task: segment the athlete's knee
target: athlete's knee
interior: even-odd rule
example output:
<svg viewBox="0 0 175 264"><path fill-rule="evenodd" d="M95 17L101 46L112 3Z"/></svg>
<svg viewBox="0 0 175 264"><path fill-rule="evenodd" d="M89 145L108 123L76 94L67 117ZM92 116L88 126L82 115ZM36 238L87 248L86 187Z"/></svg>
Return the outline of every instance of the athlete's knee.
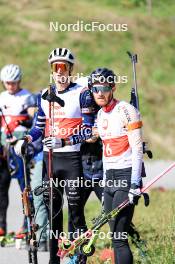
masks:
<svg viewBox="0 0 175 264"><path fill-rule="evenodd" d="M115 248L128 247L129 245L127 237L127 234L123 234L119 233L116 235L115 236L115 232L114 235L112 239L112 242ZM126 235L126 239L125 237Z"/></svg>

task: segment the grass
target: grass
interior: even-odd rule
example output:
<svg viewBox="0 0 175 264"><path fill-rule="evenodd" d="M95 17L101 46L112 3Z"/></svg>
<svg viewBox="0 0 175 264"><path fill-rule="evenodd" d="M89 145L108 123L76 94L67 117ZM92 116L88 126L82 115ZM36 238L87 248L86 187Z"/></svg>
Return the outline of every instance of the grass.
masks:
<svg viewBox="0 0 175 264"><path fill-rule="evenodd" d="M47 58L50 51L57 46L69 47L74 53L77 59L74 73L81 72L85 75L90 73L95 68L101 66L106 66L113 69L119 75L128 75L128 82L119 84L117 88L116 96L122 99L129 100L129 93L132 83L132 71L130 62L126 53L127 49L138 53L139 58L139 62L137 66L141 111L145 127L144 137L150 142L155 158L170 159L175 159L174 145L175 143L174 133L175 127L174 106L174 101L175 91L174 87L175 79L174 71L175 61L174 53L175 47L174 20L175 4L173 0L152 0L152 9L150 14L147 7L146 0L121 0L117 1L111 0L96 0L52 1L45 0L38 2L32 0L8 1L0 0L0 33L1 37L0 62L0 69L4 64L15 63L20 64L24 71L23 86L28 88L32 91L36 92L47 86L49 81L49 68L47 62ZM98 21L105 24L112 23L121 24L126 23L128 26L128 31L124 32L102 32L98 31L90 32L61 32L49 31L49 23L50 21L68 24L69 23L75 23L79 20L88 23L92 21Z"/></svg>
<svg viewBox="0 0 175 264"><path fill-rule="evenodd" d="M153 264L175 264L175 208L174 204L175 196L175 191L170 191L154 189L150 192L150 198L151 202L149 207L145 208L142 200L136 208L134 217L133 221L137 228L141 236L141 239L146 242L146 249L143 245L142 248L146 250L147 257L144 258L140 256L140 252L135 246L130 243L132 251L134 255L134 264ZM94 255L88 259L88 264L103 263L100 259L101 252L105 248L109 248L111 244L110 240L97 240L96 245L96 251ZM88 201L86 208L86 218L88 222L88 226L90 226L90 219L96 216L100 213L100 205L98 201ZM109 229L107 223L102 229L102 231L107 232ZM68 224L67 223L67 212L64 213L66 214L64 223Z"/></svg>

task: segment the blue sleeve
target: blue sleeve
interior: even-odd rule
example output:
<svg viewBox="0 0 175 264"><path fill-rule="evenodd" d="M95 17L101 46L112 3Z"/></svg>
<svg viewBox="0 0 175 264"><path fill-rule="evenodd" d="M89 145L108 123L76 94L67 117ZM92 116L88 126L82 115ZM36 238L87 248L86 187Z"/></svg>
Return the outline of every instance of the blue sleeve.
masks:
<svg viewBox="0 0 175 264"><path fill-rule="evenodd" d="M93 96L91 92L88 88L84 88L81 93L80 96L80 105L82 116L82 123L84 126L88 126L92 127L94 125L95 115L97 111L96 112L96 107L95 102Z"/></svg>
<svg viewBox="0 0 175 264"><path fill-rule="evenodd" d="M71 138L70 139L73 145L76 144L81 143L90 138L91 138L92 134L92 128L94 124L97 111L96 106L94 101L93 96L88 88L84 88L81 93L80 96L80 105L82 117L82 125L81 129L78 134L71 136Z"/></svg>
<svg viewBox="0 0 175 264"><path fill-rule="evenodd" d="M38 97L38 103L37 101L38 110L36 114L36 118L35 119L33 128L30 130L29 135L31 135L31 136L33 140L31 141L36 141L38 138L42 136L45 128L46 118L45 114L41 106L41 93Z"/></svg>

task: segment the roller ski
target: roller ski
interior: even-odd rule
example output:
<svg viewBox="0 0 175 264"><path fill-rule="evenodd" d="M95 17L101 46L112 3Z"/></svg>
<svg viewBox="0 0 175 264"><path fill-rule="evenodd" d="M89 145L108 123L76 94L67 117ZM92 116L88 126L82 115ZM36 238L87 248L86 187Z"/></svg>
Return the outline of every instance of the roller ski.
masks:
<svg viewBox="0 0 175 264"><path fill-rule="evenodd" d="M135 225L132 223L131 223L128 233L130 237L131 241L131 242L138 250L140 257L146 259L147 257L147 250L146 241L145 241L140 238L140 234L139 233L136 229Z"/></svg>
<svg viewBox="0 0 175 264"><path fill-rule="evenodd" d="M92 221L94 225L84 233L78 237L78 238L73 241L64 238L60 238L59 243L58 241L59 246L58 255L62 259L66 256L73 256L78 249L82 254L87 256L88 257L93 255L95 251L95 247L94 245L97 239L99 234L100 228L104 225L111 219L117 216L122 209L126 207L129 203L129 202L130 201L126 200L118 207L113 210L109 213L105 214L104 210L97 218L92 219Z"/></svg>
<svg viewBox="0 0 175 264"><path fill-rule="evenodd" d="M58 243L59 249L57 255L62 259L67 256L73 256L78 250L84 255L88 257L93 255L95 251L95 247L94 245L98 237L100 228L104 225L110 220L118 215L120 211L129 205L129 199L126 199L126 200L113 210L107 214L106 215L103 211L101 215L94 219L93 220L94 225L84 233L78 237L78 238L73 241L68 240L64 237L59 239ZM148 206L148 197L144 192L149 189L152 185L162 177L165 175L174 168L175 168L175 163L174 163L166 169L160 174L158 175L149 182L141 189L140 194L144 196L145 200L145 206Z"/></svg>
<svg viewBox="0 0 175 264"><path fill-rule="evenodd" d="M9 233L5 234L7 235L0 236L0 246L2 247L11 246L15 246L15 232L11 232Z"/></svg>
<svg viewBox="0 0 175 264"><path fill-rule="evenodd" d="M83 241L87 241L92 237L93 233L93 231L94 230L90 229L88 230L73 241L71 241L63 237L60 237L59 241L58 239L58 243L59 249L57 255L62 259L67 256L71 257L75 255L76 250L85 242Z"/></svg>
<svg viewBox="0 0 175 264"><path fill-rule="evenodd" d="M22 248L22 245L26 245L26 233L17 233L16 235L14 231L13 231L11 232L10 232L6 234L0 236L0 246L3 247L13 247L13 246L17 248L18 249Z"/></svg>

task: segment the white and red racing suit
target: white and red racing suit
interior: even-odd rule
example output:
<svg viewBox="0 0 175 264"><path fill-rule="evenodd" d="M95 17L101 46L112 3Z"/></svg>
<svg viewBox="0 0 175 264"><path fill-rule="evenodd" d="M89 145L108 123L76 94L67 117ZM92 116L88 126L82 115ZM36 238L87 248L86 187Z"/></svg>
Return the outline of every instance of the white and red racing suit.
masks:
<svg viewBox="0 0 175 264"><path fill-rule="evenodd" d="M5 91L0 94L0 107L2 111L2 112L0 112L1 125L2 141L4 145L5 143L5 138L11 134L18 138L22 137L23 135L27 130L28 129L24 126L20 125L20 121L26 121L30 119L29 114L28 116L27 108L29 107L26 103L27 98L31 95L31 93L25 89L21 89L20 91L14 94L9 94L8 91ZM5 118L5 121L2 115L3 112L3 114Z"/></svg>
<svg viewBox="0 0 175 264"><path fill-rule="evenodd" d="M127 102L114 100L112 104L105 111L105 107L98 112L97 121L98 129L100 137L103 143L103 159L104 165L106 170L113 169L122 169L132 167L131 182L139 185L141 178L141 174L143 154L142 139L142 135L141 131L142 123L139 112L131 105Z"/></svg>
<svg viewBox="0 0 175 264"><path fill-rule="evenodd" d="M7 91L0 93L0 142L3 146L3 149L6 149L7 156L3 157L0 161L0 221L0 228L6 229L6 216L8 205L8 191L11 179L12 171L13 173L13 177L18 179L19 186L22 192L24 188L24 184L23 169L22 160L14 154L13 147L8 145L8 148L6 139L14 136L18 139L22 138L27 131L26 127L19 124L23 121L27 121L30 119L26 109L29 107L26 103L27 98L32 94L24 89L22 89L15 94L11 94Z"/></svg>
<svg viewBox="0 0 175 264"><path fill-rule="evenodd" d="M132 183L140 187L141 179L142 159L143 153L141 129L142 125L139 113L133 106L123 101L113 99L109 105L99 110L97 120L98 131L103 143L103 163L106 170L106 175L104 191L104 207L107 214L123 202L128 199L128 193ZM127 237L132 218L134 211L134 205L129 205L120 211L117 216L109 221L110 229L112 233L112 237L115 259L115 263L120 264L133 264L133 257L129 246Z"/></svg>

